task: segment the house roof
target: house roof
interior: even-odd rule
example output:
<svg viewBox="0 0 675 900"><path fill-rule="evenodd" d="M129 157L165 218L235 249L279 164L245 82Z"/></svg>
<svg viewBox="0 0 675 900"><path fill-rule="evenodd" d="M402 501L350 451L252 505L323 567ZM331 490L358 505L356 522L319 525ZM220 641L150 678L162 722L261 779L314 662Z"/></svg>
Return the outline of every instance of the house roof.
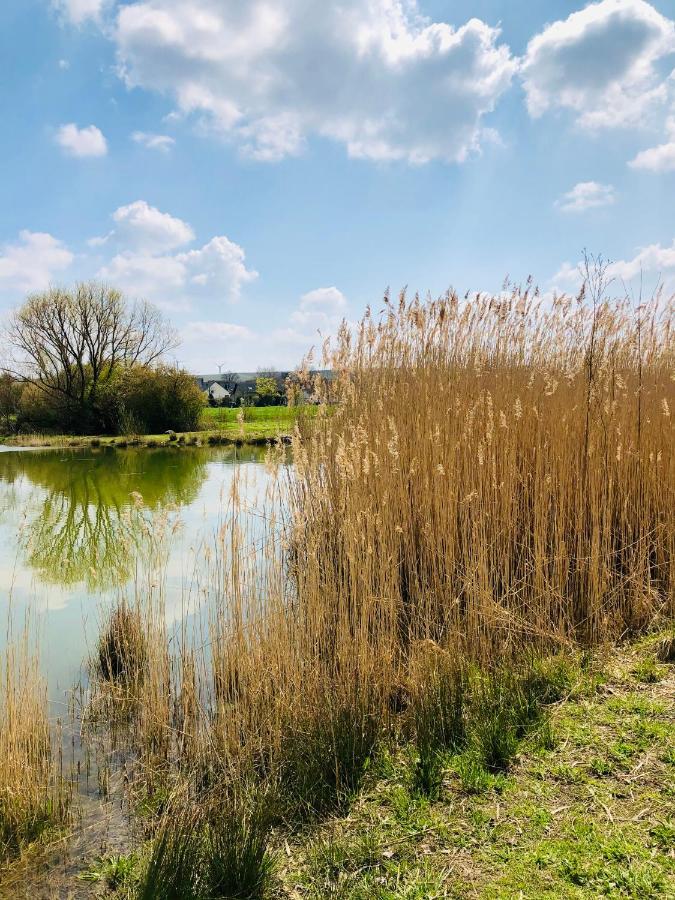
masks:
<svg viewBox="0 0 675 900"><path fill-rule="evenodd" d="M206 383L254 382L257 378L269 376L278 379L285 379L288 375L293 374L290 370L283 370L281 371L259 372L228 372L211 374L197 375L195 377ZM330 381L333 376L332 370L310 370L312 375L318 374Z"/></svg>

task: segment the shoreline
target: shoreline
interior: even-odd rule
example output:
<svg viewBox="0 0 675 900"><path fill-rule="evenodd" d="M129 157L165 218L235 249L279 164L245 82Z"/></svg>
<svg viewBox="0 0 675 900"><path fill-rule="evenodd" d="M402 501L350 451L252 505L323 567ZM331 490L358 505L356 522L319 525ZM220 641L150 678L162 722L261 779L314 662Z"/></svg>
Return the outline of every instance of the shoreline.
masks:
<svg viewBox="0 0 675 900"><path fill-rule="evenodd" d="M287 444L291 438L289 434L276 431L255 429L254 433L230 434L219 431L176 432L176 438L172 440L168 434L121 436L33 435L16 435L0 437L0 450L71 449L104 449L108 448L123 449L156 449L162 447L173 447L177 448L215 446L263 446L276 441Z"/></svg>

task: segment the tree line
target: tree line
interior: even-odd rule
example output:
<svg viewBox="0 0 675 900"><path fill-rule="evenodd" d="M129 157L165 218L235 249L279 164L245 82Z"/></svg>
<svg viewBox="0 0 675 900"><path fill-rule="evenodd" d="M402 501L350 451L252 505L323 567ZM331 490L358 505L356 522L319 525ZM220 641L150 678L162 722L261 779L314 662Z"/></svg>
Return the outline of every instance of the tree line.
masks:
<svg viewBox="0 0 675 900"><path fill-rule="evenodd" d="M69 289L53 288L29 296L21 307L12 313L5 329L6 360L0 380L0 418L5 429L51 431L84 434L157 433L168 429L183 431L196 429L204 402L202 395L190 372L164 361L167 354L178 345L177 334L158 309L145 302L131 302L119 291L102 283L86 282Z"/></svg>

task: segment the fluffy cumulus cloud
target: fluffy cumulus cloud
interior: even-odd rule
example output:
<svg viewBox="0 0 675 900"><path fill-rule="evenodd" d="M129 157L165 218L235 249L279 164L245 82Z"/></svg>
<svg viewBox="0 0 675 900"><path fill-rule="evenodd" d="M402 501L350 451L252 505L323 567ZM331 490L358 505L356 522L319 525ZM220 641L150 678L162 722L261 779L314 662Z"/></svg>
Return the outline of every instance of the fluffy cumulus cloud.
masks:
<svg viewBox="0 0 675 900"><path fill-rule="evenodd" d="M301 296L297 308L291 315L292 326L299 338L304 340L307 334L314 338L319 333L325 337L336 331L345 314L347 307L347 300L343 293L334 286L318 288L310 291Z"/></svg>
<svg viewBox="0 0 675 900"><path fill-rule="evenodd" d="M99 21L105 9L109 6L110 0L52 0L52 4L57 11L69 21L76 25L81 25L88 20L92 20Z"/></svg>
<svg viewBox="0 0 675 900"><path fill-rule="evenodd" d="M56 141L67 154L78 158L91 157L101 157L107 154L107 143L103 134L96 126L92 125L82 128L73 123L68 123L59 127L56 134Z"/></svg>
<svg viewBox="0 0 675 900"><path fill-rule="evenodd" d="M647 294L662 285L668 295L675 293L675 238L670 245L658 243L639 248L634 255L624 259L609 261L607 269L607 276L613 283L609 290L610 294L621 295L624 289L636 291L641 288L643 294ZM551 287L560 292L574 292L582 285L582 263L575 265L565 262L551 281Z"/></svg>
<svg viewBox="0 0 675 900"><path fill-rule="evenodd" d="M91 239L90 246L103 249L113 248L114 255L99 268L97 276L114 283L135 296L143 296L169 309L188 310L198 306L214 310L222 303L239 300L243 286L257 278L257 271L247 268L244 249L224 236L215 236L200 248L185 249L196 237L188 223L140 200L117 209L112 216L115 227L104 237Z"/></svg>
<svg viewBox="0 0 675 900"><path fill-rule="evenodd" d="M616 198L614 186L599 183L594 181L578 182L569 192L563 195L556 203L557 208L564 212L576 213L613 204Z"/></svg>
<svg viewBox="0 0 675 900"><path fill-rule="evenodd" d="M675 290L675 239L669 246L658 243L641 248L632 258L625 260L619 260L612 263L609 270L612 276L622 281L629 282L641 277L646 278L649 283L661 283L669 290Z"/></svg>
<svg viewBox="0 0 675 900"><path fill-rule="evenodd" d="M580 125L591 129L648 124L667 107L674 83L667 77L675 64L675 23L661 14L645 0L602 0L571 14L567 19L554 22L530 40L521 68L529 112L535 118L554 108L565 108L572 111Z"/></svg>
<svg viewBox="0 0 675 900"><path fill-rule="evenodd" d="M207 0L138 0L120 6L113 29L122 74L128 84L164 92L174 98L179 114L196 116L203 125L222 133L255 158L273 160L300 152L308 135L320 135L343 143L351 156L380 160L401 159L418 164L435 158L458 162L479 148L484 132L483 120L509 85L517 65L506 45L500 42L499 30L473 18L458 28L423 18L415 0L345 0L341 3L318 4L310 0L253 0L247 4Z"/></svg>
<svg viewBox="0 0 675 900"><path fill-rule="evenodd" d="M18 294L44 289L60 274L70 266L74 258L72 252L60 241L49 234L24 230L19 233L19 241L0 246L0 289L3 293Z"/></svg>
<svg viewBox="0 0 675 900"><path fill-rule="evenodd" d="M666 123L666 131L669 139L665 142L650 148L640 151L628 164L633 168L657 173L675 171L675 116L671 116Z"/></svg>
<svg viewBox="0 0 675 900"><path fill-rule="evenodd" d="M171 250L191 242L195 236L191 226L179 218L163 212L144 201L140 200L118 208L111 216L116 227L105 237L91 239L90 244L94 246L110 243L120 244L135 252L142 252L148 254Z"/></svg>
<svg viewBox="0 0 675 900"><path fill-rule="evenodd" d="M140 131L135 131L131 137L134 142L147 149L156 150L167 154L175 142L174 138L163 134L148 133Z"/></svg>

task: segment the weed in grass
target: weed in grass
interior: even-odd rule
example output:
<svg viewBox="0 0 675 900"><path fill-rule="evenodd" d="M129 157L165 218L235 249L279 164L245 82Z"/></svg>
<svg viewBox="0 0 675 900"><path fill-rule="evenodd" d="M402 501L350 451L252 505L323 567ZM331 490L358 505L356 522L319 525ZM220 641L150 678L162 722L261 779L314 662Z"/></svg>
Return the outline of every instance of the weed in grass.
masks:
<svg viewBox="0 0 675 900"><path fill-rule="evenodd" d="M459 778L463 790L468 794L481 794L491 790L501 788L503 781L502 777L491 772L486 769L482 756L474 751L468 751L456 757L453 763L453 767Z"/></svg>
<svg viewBox="0 0 675 900"><path fill-rule="evenodd" d="M639 662L631 671L631 674L640 682L647 684L653 684L659 682L664 676L665 671L664 667L658 664L657 659L653 656L645 656Z"/></svg>
<svg viewBox="0 0 675 900"><path fill-rule="evenodd" d="M670 766L675 767L675 747L671 747L664 752L661 757L662 761Z"/></svg>
<svg viewBox="0 0 675 900"><path fill-rule="evenodd" d="M675 821L669 819L658 823L650 828L649 834L655 845L664 851L668 852L672 855L675 850Z"/></svg>
<svg viewBox="0 0 675 900"><path fill-rule="evenodd" d="M611 760L603 757L596 757L590 761L588 767L590 772L594 775L600 777L604 777L610 775L614 772L615 767Z"/></svg>
<svg viewBox="0 0 675 900"><path fill-rule="evenodd" d="M103 883L110 889L114 891L121 887L131 886L137 881L138 857L134 853L127 855L119 855L102 858L98 863L77 877L81 880L94 883Z"/></svg>

